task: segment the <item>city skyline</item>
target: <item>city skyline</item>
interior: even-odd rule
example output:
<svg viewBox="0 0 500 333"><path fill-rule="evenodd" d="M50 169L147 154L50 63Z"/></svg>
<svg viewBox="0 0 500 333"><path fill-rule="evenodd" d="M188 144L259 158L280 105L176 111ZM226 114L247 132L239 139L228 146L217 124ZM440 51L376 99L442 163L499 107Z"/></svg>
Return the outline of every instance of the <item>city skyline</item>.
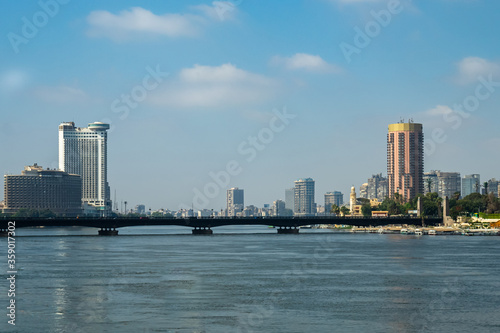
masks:
<svg viewBox="0 0 500 333"><path fill-rule="evenodd" d="M226 189L233 187L245 188L245 203L261 206L284 198L284 189L292 187L295 179L308 176L316 181L315 202L321 205L325 192L339 191L347 195L352 185L357 189L373 174L386 172L386 125L411 118L423 125L427 148L424 171L439 170L481 175L482 181L498 177L494 153L500 145L497 127L500 116L496 111L500 102L500 47L496 41L498 3L482 1L402 1L393 9L387 1L318 0L260 4L247 1L232 1L221 7L221 2L187 1L181 3L93 2L61 4L49 14L38 4L8 3L2 17L4 41L0 45L0 107L3 117L0 127L0 140L8 147L0 159L0 173L15 174L24 166L35 162L50 168L58 168L57 135L53 128L63 120L83 124L99 121L111 124L108 145L109 184L118 201L128 201L130 205L145 204L153 209L191 207L197 189L201 191L233 161L229 182L206 204L215 209L226 208ZM143 30L127 21L141 18L149 22ZM48 22L32 22L37 13L45 13ZM176 16L183 25L178 31L169 20ZM115 21L115 29L105 25L104 19ZM368 26L381 31L365 33ZM26 22L32 24L37 32L30 31ZM303 22L299 28L296 23L298 16Z"/></svg>

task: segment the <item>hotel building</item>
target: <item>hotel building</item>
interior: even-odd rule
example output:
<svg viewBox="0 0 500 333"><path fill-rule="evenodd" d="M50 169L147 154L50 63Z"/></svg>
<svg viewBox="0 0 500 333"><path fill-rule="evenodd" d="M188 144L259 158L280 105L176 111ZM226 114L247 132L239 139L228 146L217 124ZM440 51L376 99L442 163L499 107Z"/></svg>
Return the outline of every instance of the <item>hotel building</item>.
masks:
<svg viewBox="0 0 500 333"><path fill-rule="evenodd" d="M409 122L405 123L390 124L388 127L387 146L388 195L392 198L396 192L402 197L405 202L413 198L419 193L424 193L423 172L424 165L423 160L423 152L424 138L421 124Z"/></svg>
<svg viewBox="0 0 500 333"><path fill-rule="evenodd" d="M4 175L4 196L5 200L4 213L15 213L22 209L29 209L41 211L45 210L49 210L60 216L75 217L82 213L82 203L81 198L82 180L79 175L71 174L57 170L45 170L40 166L36 164L32 166L26 166L20 175Z"/></svg>
<svg viewBox="0 0 500 333"><path fill-rule="evenodd" d="M97 215L106 216L111 212L110 190L107 178L107 131L110 127L109 124L98 122L90 123L87 128L77 128L73 122L68 122L59 124L59 169L66 172L82 176L82 202L86 208L90 207Z"/></svg>

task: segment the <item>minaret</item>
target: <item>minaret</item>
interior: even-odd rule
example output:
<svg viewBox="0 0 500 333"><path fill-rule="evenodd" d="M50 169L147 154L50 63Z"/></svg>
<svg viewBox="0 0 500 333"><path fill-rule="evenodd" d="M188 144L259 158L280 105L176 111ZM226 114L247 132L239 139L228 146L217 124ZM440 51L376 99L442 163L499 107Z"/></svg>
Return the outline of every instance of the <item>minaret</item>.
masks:
<svg viewBox="0 0 500 333"><path fill-rule="evenodd" d="M350 211L352 215L354 207L354 206L356 203L356 197L355 186L351 187L350 200Z"/></svg>

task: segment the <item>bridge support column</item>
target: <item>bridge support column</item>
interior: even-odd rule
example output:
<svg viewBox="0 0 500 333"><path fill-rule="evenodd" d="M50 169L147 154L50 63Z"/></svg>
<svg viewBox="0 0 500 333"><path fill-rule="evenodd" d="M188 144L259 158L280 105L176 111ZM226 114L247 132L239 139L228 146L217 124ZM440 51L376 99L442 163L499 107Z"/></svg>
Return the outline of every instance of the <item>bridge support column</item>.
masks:
<svg viewBox="0 0 500 333"><path fill-rule="evenodd" d="M118 234L118 230L115 229L117 228L108 228L104 227L106 228L101 228L98 233L100 237L101 236L117 236Z"/></svg>
<svg viewBox="0 0 500 333"><path fill-rule="evenodd" d="M195 235L212 235L213 233L213 232L210 227L194 227L194 229L192 229L192 234Z"/></svg>
<svg viewBox="0 0 500 333"><path fill-rule="evenodd" d="M278 234L298 234L299 232L299 228L295 227L279 227L279 229L277 231Z"/></svg>

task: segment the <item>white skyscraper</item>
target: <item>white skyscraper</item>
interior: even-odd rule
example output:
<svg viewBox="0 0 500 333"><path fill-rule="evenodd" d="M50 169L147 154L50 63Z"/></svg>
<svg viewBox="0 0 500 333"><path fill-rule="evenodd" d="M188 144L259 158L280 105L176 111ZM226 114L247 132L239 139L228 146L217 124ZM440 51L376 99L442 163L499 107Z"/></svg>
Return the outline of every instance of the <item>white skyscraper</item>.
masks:
<svg viewBox="0 0 500 333"><path fill-rule="evenodd" d="M94 207L104 215L111 211L110 191L107 179L107 131L110 125L98 122L90 123L87 128L77 128L73 122L67 122L59 124L59 169L72 174L79 174L82 178L82 202Z"/></svg>
<svg viewBox="0 0 500 333"><path fill-rule="evenodd" d="M295 204L294 213L297 215L303 215L307 216L314 215L316 211L315 198L315 184L314 180L310 178L295 180Z"/></svg>

